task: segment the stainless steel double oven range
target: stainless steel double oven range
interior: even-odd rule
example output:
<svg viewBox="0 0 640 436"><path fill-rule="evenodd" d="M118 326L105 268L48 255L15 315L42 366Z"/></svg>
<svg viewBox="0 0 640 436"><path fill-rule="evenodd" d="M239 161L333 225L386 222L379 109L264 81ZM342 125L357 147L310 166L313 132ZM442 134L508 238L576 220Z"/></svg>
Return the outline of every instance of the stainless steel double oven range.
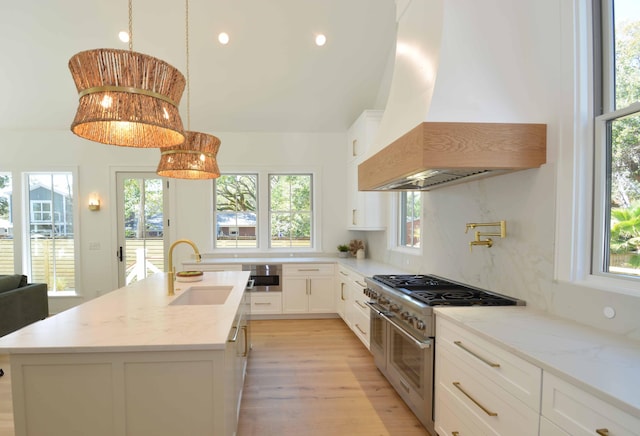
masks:
<svg viewBox="0 0 640 436"><path fill-rule="evenodd" d="M375 275L365 279L368 286L365 292L370 299L367 303L371 310L370 347L376 365L430 433L435 435L433 410L435 339L435 318L433 312L433 306L480 306L525 305L523 301L475 288L431 275Z"/></svg>

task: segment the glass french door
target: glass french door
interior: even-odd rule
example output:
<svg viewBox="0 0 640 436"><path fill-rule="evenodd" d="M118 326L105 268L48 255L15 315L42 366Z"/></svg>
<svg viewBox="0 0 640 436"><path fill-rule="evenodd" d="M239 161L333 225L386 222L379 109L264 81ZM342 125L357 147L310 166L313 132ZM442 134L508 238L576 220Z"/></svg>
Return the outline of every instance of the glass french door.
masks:
<svg viewBox="0 0 640 436"><path fill-rule="evenodd" d="M116 254L118 261L118 286L122 287L143 279L151 275L164 270L164 256L168 242L165 229L167 222L165 210L168 203L164 179L151 172L117 172L116 177L118 199L117 211L118 215L118 242Z"/></svg>

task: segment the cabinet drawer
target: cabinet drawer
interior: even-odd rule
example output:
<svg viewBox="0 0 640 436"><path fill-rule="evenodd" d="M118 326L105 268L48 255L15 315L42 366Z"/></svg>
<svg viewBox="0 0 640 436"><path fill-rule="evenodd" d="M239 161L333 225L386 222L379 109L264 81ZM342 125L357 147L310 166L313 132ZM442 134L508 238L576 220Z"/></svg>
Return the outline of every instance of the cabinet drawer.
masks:
<svg viewBox="0 0 640 436"><path fill-rule="evenodd" d="M367 348L369 348L370 327L370 323L369 318L364 316L360 311L356 309L352 313L351 321L350 326L354 332L360 339Z"/></svg>
<svg viewBox="0 0 640 436"><path fill-rule="evenodd" d="M458 326L446 320L436 317L436 324L437 350L449 353L451 359L455 362L463 362L478 372L479 376L494 383L539 413L540 405L542 370L536 366L481 338L473 333Z"/></svg>
<svg viewBox="0 0 640 436"><path fill-rule="evenodd" d="M354 305L354 311L360 312L368 321L370 318L370 308L365 305L365 301L368 301L368 299L364 294L362 288L351 286L349 286L349 303Z"/></svg>
<svg viewBox="0 0 640 436"><path fill-rule="evenodd" d="M279 292L255 292L250 294L251 308L251 314L265 314L282 313L282 294Z"/></svg>
<svg viewBox="0 0 640 436"><path fill-rule="evenodd" d="M363 289L367 287L366 283L363 276L355 272L344 266L340 265L338 268L338 273L340 280L348 282L354 286L354 288L359 288Z"/></svg>
<svg viewBox="0 0 640 436"><path fill-rule="evenodd" d="M335 264L331 263L332 264L287 264L283 265L283 274L285 278L289 276L299 276L308 277L334 275Z"/></svg>
<svg viewBox="0 0 640 436"><path fill-rule="evenodd" d="M545 371L543 376L542 415L571 435L587 435L592 436L597 434L596 430L607 429L610 436L640 436L640 419L626 413L612 405Z"/></svg>
<svg viewBox="0 0 640 436"><path fill-rule="evenodd" d="M491 430L479 434L491 434L528 436L537 436L539 429L539 412L514 398L499 386L486 378L478 371L470 366L458 361L449 360L450 353L441 353L441 349L436 348L439 355L436 360L437 388L436 404L449 395L457 399L455 408L456 414L468 414L473 420L473 428L485 428ZM436 420L438 420L438 406L436 405Z"/></svg>
<svg viewBox="0 0 640 436"><path fill-rule="evenodd" d="M447 389L443 386L435 386L438 393L438 401L435 407L435 429L438 435L443 436L481 436L495 433L483 423L478 421L473 414L469 412L463 403L459 400Z"/></svg>

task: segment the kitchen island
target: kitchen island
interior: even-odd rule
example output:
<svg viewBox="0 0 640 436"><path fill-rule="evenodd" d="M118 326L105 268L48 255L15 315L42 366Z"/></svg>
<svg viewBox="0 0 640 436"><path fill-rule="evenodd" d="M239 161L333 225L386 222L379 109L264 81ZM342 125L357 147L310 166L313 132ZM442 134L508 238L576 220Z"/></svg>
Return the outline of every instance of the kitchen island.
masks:
<svg viewBox="0 0 640 436"><path fill-rule="evenodd" d="M248 272L205 273L202 282L176 283L174 296L168 296L166 274L158 274L26 327L0 339L0 351L10 354L16 436L35 435L119 435L142 434L165 435L187 434L210 435L231 435L235 433L247 354L249 348L244 310L245 304L244 290L248 279ZM217 293L214 301L207 297Z"/></svg>

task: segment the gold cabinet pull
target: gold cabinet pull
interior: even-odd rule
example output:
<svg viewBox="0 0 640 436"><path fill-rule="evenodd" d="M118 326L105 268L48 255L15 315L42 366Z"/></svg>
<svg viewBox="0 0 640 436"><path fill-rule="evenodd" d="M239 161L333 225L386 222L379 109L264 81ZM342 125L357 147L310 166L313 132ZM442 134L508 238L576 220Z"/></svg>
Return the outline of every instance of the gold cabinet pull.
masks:
<svg viewBox="0 0 640 436"><path fill-rule="evenodd" d="M361 282L356 280L355 283L364 288L368 286L367 285L362 283Z"/></svg>
<svg viewBox="0 0 640 436"><path fill-rule="evenodd" d="M609 432L607 428L602 428L604 429L597 429L595 430L598 435L603 436L608 436L609 434Z"/></svg>
<svg viewBox="0 0 640 436"><path fill-rule="evenodd" d="M460 382L452 382L453 385L469 399L481 409L489 416L497 416L498 414L489 410L472 397L465 391L464 391L460 385Z"/></svg>
<svg viewBox="0 0 640 436"><path fill-rule="evenodd" d="M360 334L366 335L366 331L365 331L356 323L355 325L357 329L362 333Z"/></svg>
<svg viewBox="0 0 640 436"><path fill-rule="evenodd" d="M342 301L346 301L344 297L344 288L345 284L343 283L341 283L341 299Z"/></svg>
<svg viewBox="0 0 640 436"><path fill-rule="evenodd" d="M358 304L361 308L366 309L367 309L367 306L363 305L359 300L355 300L356 304Z"/></svg>
<svg viewBox="0 0 640 436"><path fill-rule="evenodd" d="M477 354L463 345L461 341L454 341L454 344L481 361L489 366L493 367L494 368L499 368L500 364L493 362L492 362Z"/></svg>
<svg viewBox="0 0 640 436"><path fill-rule="evenodd" d="M457 431L453 431L452 434L452 436L459 436L459 432Z"/></svg>

